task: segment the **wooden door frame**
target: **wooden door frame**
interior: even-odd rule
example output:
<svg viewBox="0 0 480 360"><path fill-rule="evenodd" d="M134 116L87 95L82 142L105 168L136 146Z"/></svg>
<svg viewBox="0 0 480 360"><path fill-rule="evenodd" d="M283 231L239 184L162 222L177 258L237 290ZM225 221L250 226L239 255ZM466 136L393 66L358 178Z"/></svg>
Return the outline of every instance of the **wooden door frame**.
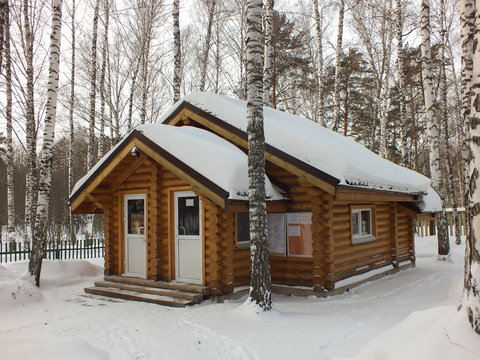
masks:
<svg viewBox="0 0 480 360"><path fill-rule="evenodd" d="M120 198L119 204L118 215L120 217L119 242L119 253L118 274L121 275L125 273L126 251L125 252L126 246L125 219L124 215L125 201L125 195L145 195L145 221L146 227L145 231L146 243L146 277L148 280L148 250L149 242L148 231L149 227L148 218L148 197L149 191L145 188L141 188L143 189L125 190L116 192Z"/></svg>

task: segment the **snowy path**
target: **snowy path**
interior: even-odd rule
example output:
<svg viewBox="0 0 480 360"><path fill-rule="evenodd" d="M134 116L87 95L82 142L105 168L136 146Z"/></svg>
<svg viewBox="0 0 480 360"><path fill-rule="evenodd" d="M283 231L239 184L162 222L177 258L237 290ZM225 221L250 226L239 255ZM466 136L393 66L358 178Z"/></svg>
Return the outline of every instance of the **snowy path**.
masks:
<svg viewBox="0 0 480 360"><path fill-rule="evenodd" d="M417 267L380 280L365 284L342 295L326 299L274 296L274 312L256 315L240 300L217 304L207 301L199 305L183 309L166 308L157 305L105 299L83 295L83 287L91 285L94 279L101 277L102 268L83 261L46 263L42 288L38 290L27 282L22 275L26 264L20 263L0 267L0 358L17 359L31 358L40 359L210 359L329 359L333 357L348 357L367 351L363 349L368 342L373 349L368 354L374 353L379 345L370 344L370 339L397 331L396 337L409 336L392 328L415 311L425 310L440 306L446 306L442 312L448 312L460 303L462 283L463 249L457 247L448 262L435 261L435 242L430 239L417 241ZM480 346L469 350L475 358L480 352ZM379 352L379 359L389 358L385 353ZM418 314L436 314L433 309ZM414 315L411 321L420 321Z"/></svg>

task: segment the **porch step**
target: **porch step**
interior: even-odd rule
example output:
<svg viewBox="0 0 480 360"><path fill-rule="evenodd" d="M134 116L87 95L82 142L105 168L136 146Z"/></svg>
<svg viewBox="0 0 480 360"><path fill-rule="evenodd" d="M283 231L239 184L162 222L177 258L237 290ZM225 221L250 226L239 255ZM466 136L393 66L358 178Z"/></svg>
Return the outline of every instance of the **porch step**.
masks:
<svg viewBox="0 0 480 360"><path fill-rule="evenodd" d="M159 281L149 280L143 279L124 276L119 276L114 275L110 276L105 276L104 280L110 282L123 283L127 284L144 286L158 288L175 290L188 292L201 294L205 296L210 295L210 289L207 287L201 285L182 283Z"/></svg>
<svg viewBox="0 0 480 360"><path fill-rule="evenodd" d="M133 291L140 293L156 295L167 296L178 299L182 299L189 300L197 304L203 300L203 295L198 293L189 292L171 289L160 288L156 287L149 286L137 285L126 283L107 281L98 281L94 283L95 287L110 288L114 288L122 290Z"/></svg>
<svg viewBox="0 0 480 360"><path fill-rule="evenodd" d="M91 288L85 288L84 291L90 294L98 295L129 300L153 303L166 306L177 307L184 307L188 305L192 305L196 302L187 299L175 298L168 296L159 295L146 293L142 293L135 291L126 290L117 288L103 287L93 287Z"/></svg>

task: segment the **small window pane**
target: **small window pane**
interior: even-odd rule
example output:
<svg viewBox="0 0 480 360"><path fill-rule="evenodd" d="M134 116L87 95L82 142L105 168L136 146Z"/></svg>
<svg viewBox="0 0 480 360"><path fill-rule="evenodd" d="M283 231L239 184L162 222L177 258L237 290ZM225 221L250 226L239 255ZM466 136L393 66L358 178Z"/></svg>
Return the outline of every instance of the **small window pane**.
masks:
<svg viewBox="0 0 480 360"><path fill-rule="evenodd" d="M359 213L357 212L353 212L352 215L352 227L353 235L359 235Z"/></svg>
<svg viewBox="0 0 480 360"><path fill-rule="evenodd" d="M362 235L366 235L371 234L371 214L370 210L365 210L361 212Z"/></svg>
<svg viewBox="0 0 480 360"><path fill-rule="evenodd" d="M248 243L250 240L249 217L249 213L247 212L237 213L237 243Z"/></svg>
<svg viewBox="0 0 480 360"><path fill-rule="evenodd" d="M199 197L178 197L178 231L179 235L199 235Z"/></svg>
<svg viewBox="0 0 480 360"><path fill-rule="evenodd" d="M128 206L127 204L128 212L128 234L145 234L145 227L144 220L145 222L144 209L144 199L136 199L134 200L128 200Z"/></svg>

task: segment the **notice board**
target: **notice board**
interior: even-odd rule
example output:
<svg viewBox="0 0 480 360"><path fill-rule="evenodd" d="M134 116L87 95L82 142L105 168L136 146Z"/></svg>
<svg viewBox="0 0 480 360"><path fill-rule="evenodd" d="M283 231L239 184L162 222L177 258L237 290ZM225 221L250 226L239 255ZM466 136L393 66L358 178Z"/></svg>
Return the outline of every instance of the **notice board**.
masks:
<svg viewBox="0 0 480 360"><path fill-rule="evenodd" d="M287 228L288 250L288 254L291 256L303 256L308 257L312 256L312 212L301 212L299 213L287 213Z"/></svg>
<svg viewBox="0 0 480 360"><path fill-rule="evenodd" d="M270 254L275 255L285 255L286 247L286 227L285 229L286 213L268 213L267 216L268 240Z"/></svg>

